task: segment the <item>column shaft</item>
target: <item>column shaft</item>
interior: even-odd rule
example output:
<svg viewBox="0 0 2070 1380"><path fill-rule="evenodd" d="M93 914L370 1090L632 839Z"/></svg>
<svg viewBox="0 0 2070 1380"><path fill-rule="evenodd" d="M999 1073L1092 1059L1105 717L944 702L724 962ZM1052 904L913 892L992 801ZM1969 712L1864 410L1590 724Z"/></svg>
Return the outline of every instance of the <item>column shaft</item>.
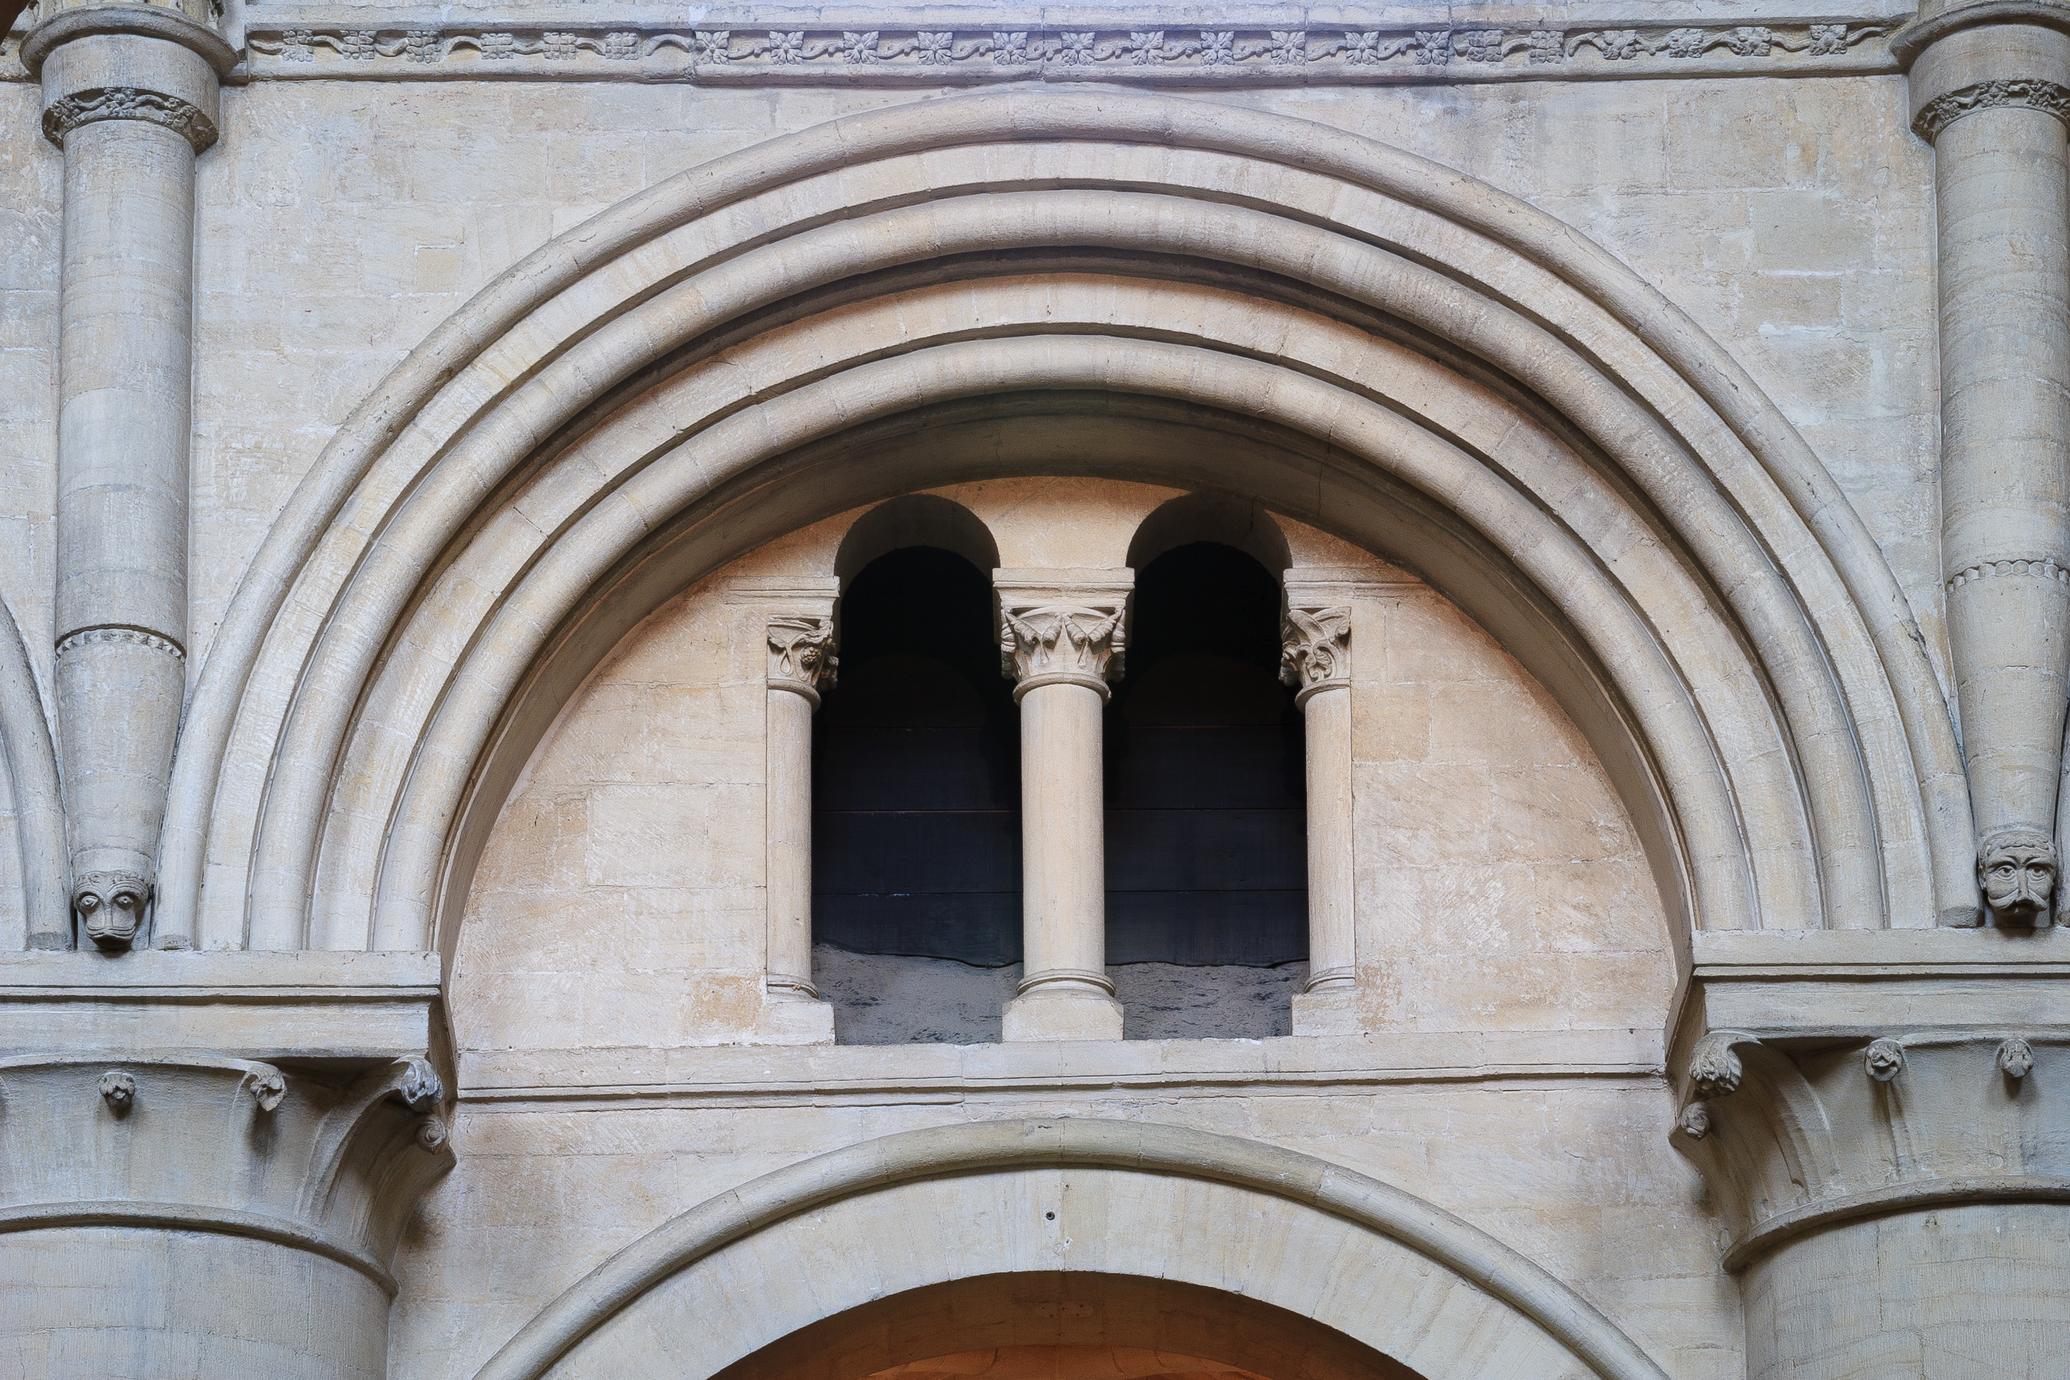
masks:
<svg viewBox="0 0 2070 1380"><path fill-rule="evenodd" d="M1951 661L1976 828L1982 900L2000 924L2048 924L2058 865L2056 808L2070 679L2070 434L2070 176L2063 119L2070 95L2070 38L2057 27L2070 18L2070 6L2038 0L2025 15L2007 6L1931 5L1896 45L1909 62L1916 130L1935 144L1940 322L1942 547ZM1982 912L1966 911L1943 919L1974 924Z"/></svg>
<svg viewBox="0 0 2070 1380"><path fill-rule="evenodd" d="M1310 972L1306 991L1354 987L1357 975L1354 929L1354 883L1355 871L1351 734L1351 695L1348 683L1335 683L1306 692L1303 698L1305 751L1307 865Z"/></svg>
<svg viewBox="0 0 2070 1380"><path fill-rule="evenodd" d="M1110 992L1105 976L1103 762L1103 696L1089 685L1053 682L1028 690L1020 699L1024 921L1024 993L1050 983Z"/></svg>
<svg viewBox="0 0 2070 1380"><path fill-rule="evenodd" d="M767 983L772 993L814 999L820 994L812 981L811 866L811 742L814 699L792 688L772 683L767 693L768 925Z"/></svg>
<svg viewBox="0 0 2070 1380"><path fill-rule="evenodd" d="M63 150L65 197L61 279L55 612L57 725L70 844L73 908L86 936L104 947L124 948L136 938L149 906L165 790L184 695L187 594L187 531L196 156L216 138L217 83L235 57L213 34L168 9L61 12L25 40L22 58L43 80L45 134ZM160 943L183 947L185 936L164 935Z"/></svg>

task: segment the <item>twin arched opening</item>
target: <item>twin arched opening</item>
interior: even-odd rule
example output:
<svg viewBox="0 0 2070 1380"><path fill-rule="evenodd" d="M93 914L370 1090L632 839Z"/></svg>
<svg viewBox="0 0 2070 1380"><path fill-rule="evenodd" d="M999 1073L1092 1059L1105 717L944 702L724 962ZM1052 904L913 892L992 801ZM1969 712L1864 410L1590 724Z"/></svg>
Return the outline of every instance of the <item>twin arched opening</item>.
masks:
<svg viewBox="0 0 2070 1380"><path fill-rule="evenodd" d="M1058 762L1023 763L1017 699L1001 666L997 543L969 511L933 495L911 495L871 509L848 531L835 566L843 582L837 613L840 677L828 679L814 727L811 842L814 984L834 1004L840 1037L851 1042L992 1041L1023 970L1022 771L1059 771ZM1104 962L1134 1037L1283 1035L1309 961L1302 718L1280 668L1285 543L1269 518L1241 503L1199 495L1169 501L1145 519L1128 552L1134 588L1124 605L1126 661L1116 652L1103 724Z"/></svg>

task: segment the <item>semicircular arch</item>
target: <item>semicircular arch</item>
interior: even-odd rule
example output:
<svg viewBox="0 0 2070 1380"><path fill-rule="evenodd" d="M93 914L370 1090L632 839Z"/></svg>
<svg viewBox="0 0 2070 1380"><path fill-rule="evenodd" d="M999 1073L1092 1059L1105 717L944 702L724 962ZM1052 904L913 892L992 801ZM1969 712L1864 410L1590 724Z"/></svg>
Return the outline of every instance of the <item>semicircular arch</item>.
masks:
<svg viewBox="0 0 2070 1380"><path fill-rule="evenodd" d="M598 641L600 592L695 577L684 552L719 558L781 475L931 408L1037 411L1059 397L1191 408L1230 436L1253 426L1296 437L1307 499L1281 510L1377 545L1493 624L1478 603L1532 604L1602 681L1605 760L1617 759L1683 938L1690 927L1922 925L1974 909L1966 802L1948 714L1883 559L1814 457L1723 351L1600 249L1520 202L1407 154L1292 120L1160 97L990 93L858 117L774 142L665 182L541 251L444 326L347 425L266 543L205 665L176 768L162 872L161 931L218 946L451 947L444 919L470 865L461 841L504 770L491 759L552 708L520 700L565 682L535 674L543 660ZM1154 477L1268 503L1265 478L1216 457L1170 458ZM900 483L847 466L841 507L950 479L963 458L908 458ZM1410 530L1390 507L1439 517Z"/></svg>
<svg viewBox="0 0 2070 1380"><path fill-rule="evenodd" d="M715 1374L787 1337L880 1299L968 1278L1052 1272L1172 1281L1293 1313L1434 1380L1493 1374L1664 1380L1664 1373L1636 1343L1565 1284L1482 1231L1406 1192L1326 1161L1264 1143L1151 1123L1068 1118L977 1123L906 1132L846 1147L773 1172L691 1209L613 1255L527 1323L484 1367L477 1380L521 1380L650 1373L659 1357L686 1374ZM742 1287L754 1288L756 1307L737 1307Z"/></svg>

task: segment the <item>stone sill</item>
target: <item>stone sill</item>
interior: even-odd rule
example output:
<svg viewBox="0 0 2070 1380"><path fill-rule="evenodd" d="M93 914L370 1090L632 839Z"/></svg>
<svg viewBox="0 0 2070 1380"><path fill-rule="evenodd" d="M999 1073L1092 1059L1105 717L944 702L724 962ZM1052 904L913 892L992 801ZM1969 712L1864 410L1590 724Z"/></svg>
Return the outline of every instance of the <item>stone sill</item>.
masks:
<svg viewBox="0 0 2070 1380"><path fill-rule="evenodd" d="M538 1103L763 1105L790 1102L954 1101L985 1095L1138 1090L1177 1096L1264 1092L1354 1091L1387 1085L1540 1082L1591 1079L1660 1084L1664 1077L1660 1039L1654 1034L1627 1028L1559 1031L1405 1033L1362 1037L1287 1037L1263 1040L1148 1040L965 1045L829 1046L741 1046L461 1051L459 1099L473 1105Z"/></svg>

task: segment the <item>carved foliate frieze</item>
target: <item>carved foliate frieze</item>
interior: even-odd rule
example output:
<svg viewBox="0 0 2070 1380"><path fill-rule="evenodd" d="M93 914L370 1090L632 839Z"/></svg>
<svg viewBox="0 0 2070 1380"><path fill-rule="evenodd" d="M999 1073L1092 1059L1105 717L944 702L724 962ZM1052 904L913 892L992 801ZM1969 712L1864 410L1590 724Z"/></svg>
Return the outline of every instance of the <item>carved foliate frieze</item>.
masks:
<svg viewBox="0 0 2070 1380"><path fill-rule="evenodd" d="M770 619L767 631L768 657L768 682L772 687L792 690L806 695L816 702L820 693L834 684L838 667L833 623L830 618L807 616L779 616Z"/></svg>
<svg viewBox="0 0 2070 1380"><path fill-rule="evenodd" d="M190 102L173 95L136 87L117 86L84 89L57 99L45 108L41 125L47 138L61 148L68 133L86 124L112 120L134 120L161 125L183 136L197 153L211 146L218 137L218 128L208 114Z"/></svg>
<svg viewBox="0 0 2070 1380"><path fill-rule="evenodd" d="M1350 685L1350 663L1351 613L1348 607L1301 608L1289 605L1283 612L1281 678L1304 695L1329 687Z"/></svg>
<svg viewBox="0 0 2070 1380"><path fill-rule="evenodd" d="M1913 128L1923 137L1932 142L1952 121L1975 111L2004 107L2024 108L2046 114L2070 124L2070 91L2058 84L2040 79L2006 79L1977 83L1940 96L1924 105L1914 118Z"/></svg>
<svg viewBox="0 0 2070 1380"><path fill-rule="evenodd" d="M1075 681L1099 687L1120 674L1124 648L1123 607L1070 604L1001 605L1001 648L1003 672L1023 689L1042 682Z"/></svg>
<svg viewBox="0 0 2070 1380"><path fill-rule="evenodd" d="M982 28L923 28L899 22L899 15L832 28L737 24L727 28L650 24L536 26L515 11L503 20L428 27L386 27L376 11L334 27L279 26L254 13L246 33L259 72L269 76L465 75L480 66L500 76L635 70L639 76L716 84L748 81L874 83L931 80L1171 80L1241 84L1402 81L1463 81L1835 68L1889 71L1888 21L1792 22L1761 25L1638 25L1627 27L1377 27L1053 28L1024 23Z"/></svg>

